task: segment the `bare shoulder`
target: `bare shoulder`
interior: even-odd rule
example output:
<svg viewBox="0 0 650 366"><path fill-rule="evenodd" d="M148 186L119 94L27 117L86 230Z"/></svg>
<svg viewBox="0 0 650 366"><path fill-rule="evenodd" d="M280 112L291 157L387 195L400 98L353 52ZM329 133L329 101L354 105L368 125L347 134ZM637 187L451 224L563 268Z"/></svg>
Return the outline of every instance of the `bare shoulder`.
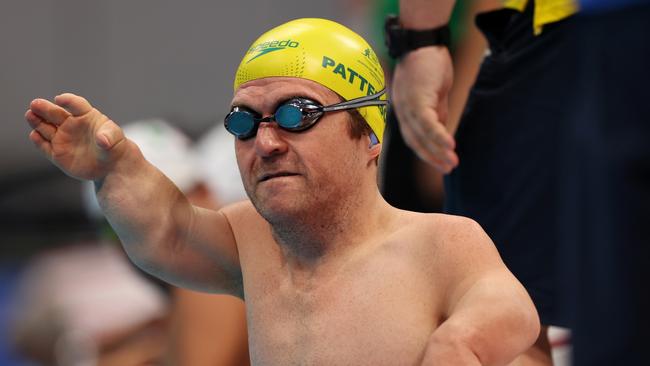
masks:
<svg viewBox="0 0 650 366"><path fill-rule="evenodd" d="M470 218L443 214L427 214L405 211L401 211L399 220L401 228L395 232L395 237L408 240L406 244L424 269L428 269L430 274L436 278L436 282L444 281L445 285L452 286L471 278L478 278L491 271L507 271L493 242L478 223Z"/></svg>
<svg viewBox="0 0 650 366"><path fill-rule="evenodd" d="M229 221L234 222L244 219L248 218L252 213L256 213L255 208L249 200L244 200L242 201L236 202L223 207L220 211L227 217Z"/></svg>
<svg viewBox="0 0 650 366"><path fill-rule="evenodd" d="M234 232L245 230L248 231L252 230L261 225L265 226L266 222L258 213L252 203L248 200L238 202L225 206L219 211L225 216Z"/></svg>
<svg viewBox="0 0 650 366"><path fill-rule="evenodd" d="M422 213L407 211L402 211L405 218L423 227L435 230L441 233L447 234L462 233L470 231L478 230L482 231L479 224L475 221L467 217L437 213Z"/></svg>
<svg viewBox="0 0 650 366"><path fill-rule="evenodd" d="M269 224L256 210L252 203L248 200L237 202L225 207L220 210L227 220L235 237L238 246L241 250L241 245L250 241L257 242L263 238L270 237L271 233Z"/></svg>
<svg viewBox="0 0 650 366"><path fill-rule="evenodd" d="M402 226L414 235L418 243L425 245L432 245L432 249L440 250L459 251L475 250L478 251L491 251L495 250L493 243L480 225L475 221L467 217L435 213L431 214L419 213L407 211L401 211L400 215L400 219Z"/></svg>

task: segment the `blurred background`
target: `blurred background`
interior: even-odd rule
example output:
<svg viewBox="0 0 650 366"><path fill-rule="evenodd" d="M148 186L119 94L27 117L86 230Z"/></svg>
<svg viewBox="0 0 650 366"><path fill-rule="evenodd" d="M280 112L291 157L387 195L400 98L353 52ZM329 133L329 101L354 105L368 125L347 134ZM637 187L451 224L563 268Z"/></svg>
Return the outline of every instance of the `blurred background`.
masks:
<svg viewBox="0 0 650 366"><path fill-rule="evenodd" d="M244 52L261 33L288 20L305 17L321 17L338 21L365 37L385 59L382 30L384 13L397 11L396 0L273 1L245 0L223 2L154 0L95 2L76 0L25 0L0 2L0 366L51 365L115 365L166 364L191 365L246 365L245 331L221 342L230 355L204 354L191 347L203 346L192 334L213 340L212 329L245 329L243 318L236 324L224 324L209 318L216 306L223 306L224 313L244 315L240 304L172 289L142 275L114 249L120 249L110 231L90 212L82 183L64 175L43 157L27 138L30 129L23 117L31 100L38 97L50 99L64 91L82 95L120 125L154 118L167 122L179 131L171 132L184 150L197 146L196 181L206 185L188 187L203 200L202 189L207 189L212 196L208 207L218 206L243 197L234 185L238 175L228 152L233 138L221 136L221 125L231 99L234 73ZM383 177L387 200L397 206L422 211L439 211L442 198L441 177L402 146L391 147L389 158L384 157L383 166L397 166ZM456 65L456 91L452 93L451 120L458 119L486 46L470 20L475 12L493 7L498 0L458 1L453 39L455 59L465 63ZM24 352L32 354L30 361L15 352L16 332ZM566 352L565 333L557 335L559 352ZM116 318L124 319L122 329L115 330ZM159 339L171 328L172 340ZM207 322L214 325L210 329L196 330ZM87 297L77 299L87 307L72 301L80 293ZM175 354L166 356L164 349L171 349ZM83 334L68 329L85 329Z"/></svg>
<svg viewBox="0 0 650 366"><path fill-rule="evenodd" d="M29 250L34 246L48 245L62 234L82 227L77 183L65 177L38 153L27 138L29 129L23 118L29 102L36 97L51 98L62 92L73 92L84 96L118 123L144 118L157 117L172 121L194 138L222 119L230 102L234 73L243 53L254 39L270 27L294 18L316 16L340 21L367 36L366 28L354 12L353 2L328 2L281 0L271 2L250 0L228 2L186 1L130 1L90 2L78 0L28 0L1 2L0 7L0 155L0 218L3 261Z"/></svg>
<svg viewBox="0 0 650 366"><path fill-rule="evenodd" d="M66 176L41 156L28 139L29 128L23 117L31 100L38 97L50 99L63 92L79 93L121 126L135 120L158 118L169 122L193 141L210 134L220 125L230 103L234 73L244 52L261 33L288 20L304 17L324 17L343 23L369 39L381 34L381 30L370 31L367 19L370 14L364 1L243 0L226 2L157 0L94 2L78 0L28 0L0 2L0 200L0 366L55 364L76 365L113 365L159 364L161 328L173 327L182 339L184 332L174 321L161 320L171 306L172 319L184 316L184 307L198 308L207 302L196 294L176 294L176 290L146 279L111 249L118 245L97 245L114 242L103 226L92 218L82 197L82 184ZM141 317L124 322L123 330L102 336L101 349L86 346L91 340L68 329L84 327L107 332L108 324L135 312ZM202 361L184 359L182 347L195 341L175 339L178 348L174 363L199 365ZM81 300L108 322L84 315L85 310L71 300L81 293L86 297ZM218 355L209 354L202 357L214 364L247 364L232 354L229 361L217 361ZM11 343L16 341L17 333L24 352L31 354L31 360L16 354ZM224 140L213 136L202 147L202 152L215 153L215 147L204 147ZM219 203L226 203L237 195L220 192ZM108 355L99 359L93 352ZM234 339L231 348L242 342ZM232 311L243 315L240 308Z"/></svg>

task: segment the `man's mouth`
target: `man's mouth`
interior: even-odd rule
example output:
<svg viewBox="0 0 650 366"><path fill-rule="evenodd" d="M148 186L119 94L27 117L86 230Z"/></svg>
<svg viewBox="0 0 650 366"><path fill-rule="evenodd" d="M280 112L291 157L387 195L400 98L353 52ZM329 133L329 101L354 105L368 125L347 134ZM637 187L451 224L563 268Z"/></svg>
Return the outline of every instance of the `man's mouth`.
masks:
<svg viewBox="0 0 650 366"><path fill-rule="evenodd" d="M277 172L275 173L271 173L263 174L259 180L259 182L263 182L274 178L292 176L296 176L299 174L288 172Z"/></svg>

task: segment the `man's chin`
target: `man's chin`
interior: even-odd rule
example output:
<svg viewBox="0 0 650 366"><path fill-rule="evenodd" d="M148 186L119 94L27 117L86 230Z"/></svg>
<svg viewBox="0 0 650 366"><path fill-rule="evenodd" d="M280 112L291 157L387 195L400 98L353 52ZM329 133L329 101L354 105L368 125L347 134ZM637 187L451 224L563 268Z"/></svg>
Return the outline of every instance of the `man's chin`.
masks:
<svg viewBox="0 0 650 366"><path fill-rule="evenodd" d="M297 182L293 177L283 177L281 178L276 178L261 182L259 182L255 188L255 195L260 202L271 202L276 200L285 201L293 199L303 193L302 190L305 188Z"/></svg>
<svg viewBox="0 0 650 366"><path fill-rule="evenodd" d="M272 222L280 220L293 219L299 216L304 210L304 200L298 200L295 195L289 196L285 196L281 194L276 194L271 196L261 197L257 197L256 199L252 200L253 204L257 210L267 221Z"/></svg>

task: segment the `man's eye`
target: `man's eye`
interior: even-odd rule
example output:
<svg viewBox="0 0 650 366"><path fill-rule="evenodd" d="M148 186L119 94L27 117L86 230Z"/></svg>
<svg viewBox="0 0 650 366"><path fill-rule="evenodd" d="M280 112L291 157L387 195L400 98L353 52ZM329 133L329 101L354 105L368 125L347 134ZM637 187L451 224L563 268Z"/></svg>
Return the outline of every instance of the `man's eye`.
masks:
<svg viewBox="0 0 650 366"><path fill-rule="evenodd" d="M306 107L314 105L319 105L321 104L317 102L305 97L295 96L285 101L278 105L278 107L282 106L283 105L289 104L301 107Z"/></svg>
<svg viewBox="0 0 650 366"><path fill-rule="evenodd" d="M304 103L298 98L294 98L287 100L282 103L278 105L278 108L285 105L293 105L302 106Z"/></svg>
<svg viewBox="0 0 650 366"><path fill-rule="evenodd" d="M236 109L240 111L244 111L249 113L256 117L258 117L262 115L251 108L244 106L232 106L234 107L230 110L233 111Z"/></svg>

